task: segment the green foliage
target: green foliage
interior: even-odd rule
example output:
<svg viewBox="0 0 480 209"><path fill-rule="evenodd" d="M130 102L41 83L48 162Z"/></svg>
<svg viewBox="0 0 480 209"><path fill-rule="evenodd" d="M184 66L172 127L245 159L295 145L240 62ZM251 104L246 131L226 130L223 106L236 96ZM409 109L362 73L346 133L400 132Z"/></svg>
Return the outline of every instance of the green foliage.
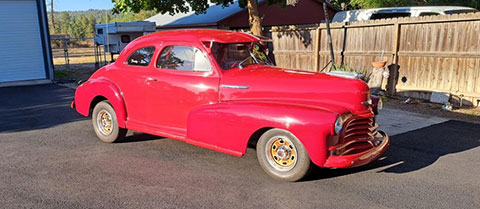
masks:
<svg viewBox="0 0 480 209"><path fill-rule="evenodd" d="M122 13L137 12L143 10L152 10L154 9L163 14L168 13L172 15L179 13L186 13L190 11L193 11L197 13L204 13L209 7L209 0L174 0L176 1L168 0L112 0L115 4L113 12L118 13ZM211 3L218 5L227 6L236 0L210 0ZM286 2L285 0L267 0L269 5L278 4L285 6ZM241 8L247 8L247 2L253 0L239 0L239 4Z"/></svg>
<svg viewBox="0 0 480 209"><path fill-rule="evenodd" d="M416 0L368 0L351 0L349 4L356 5L362 8L370 8L389 7L408 6L416 6L418 5Z"/></svg>
<svg viewBox="0 0 480 209"><path fill-rule="evenodd" d="M71 77L71 73L70 71L56 70L55 73L55 79L58 80L66 80L70 78Z"/></svg>
<svg viewBox="0 0 480 209"><path fill-rule="evenodd" d="M382 95L381 98L382 102L385 102L383 103L390 101L390 98L388 96L384 95Z"/></svg>
<svg viewBox="0 0 480 209"><path fill-rule="evenodd" d="M193 11L198 14L203 13L209 8L210 4L221 5L225 7L235 2L235 0L112 0L115 4L113 11L116 13L120 13L137 12L143 10L156 10L160 13L173 15L179 13L186 13ZM258 8L255 6L258 0L238 0L240 8L248 8L249 14L249 19L252 33L256 35L262 35L261 20L258 13ZM265 0L269 5L278 4L284 7L286 4L286 0Z"/></svg>
<svg viewBox="0 0 480 209"><path fill-rule="evenodd" d="M90 37L94 36L94 25L98 23L115 22L121 22L138 21L146 19L156 14L156 11L141 11L137 13L113 14L111 10L90 10L86 11L60 12L54 12L55 24L55 30L53 27L50 14L48 15L49 21L50 30L51 34L67 34L74 38L83 38Z"/></svg>
<svg viewBox="0 0 480 209"><path fill-rule="evenodd" d="M348 65L336 65L332 66L332 68L333 71L348 72L357 73L363 75L362 80L364 80L367 84L370 79L372 74L373 73L366 71L368 70L358 69L354 69L352 68Z"/></svg>
<svg viewBox="0 0 480 209"><path fill-rule="evenodd" d="M480 9L480 0L458 0L454 1L438 0L430 0L432 1L428 1L428 5L447 5L454 6L452 5L459 6L465 6Z"/></svg>

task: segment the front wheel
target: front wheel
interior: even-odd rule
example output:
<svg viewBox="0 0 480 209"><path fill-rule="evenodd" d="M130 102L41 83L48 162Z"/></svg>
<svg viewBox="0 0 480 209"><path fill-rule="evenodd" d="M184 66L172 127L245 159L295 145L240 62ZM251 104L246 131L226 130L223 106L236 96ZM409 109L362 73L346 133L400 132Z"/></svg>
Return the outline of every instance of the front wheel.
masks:
<svg viewBox="0 0 480 209"><path fill-rule="evenodd" d="M117 117L115 112L113 108L110 103L106 101L102 101L97 104L94 108L92 115L92 119L93 127L98 138L102 141L108 143L112 143L118 141L122 139L126 136L127 130L119 127Z"/></svg>
<svg viewBox="0 0 480 209"><path fill-rule="evenodd" d="M291 133L287 131L279 129L271 129L263 134L260 138L257 144L257 157L261 166L267 174L276 179L286 181L297 181L308 175L312 167L312 164L309 156L303 144Z"/></svg>

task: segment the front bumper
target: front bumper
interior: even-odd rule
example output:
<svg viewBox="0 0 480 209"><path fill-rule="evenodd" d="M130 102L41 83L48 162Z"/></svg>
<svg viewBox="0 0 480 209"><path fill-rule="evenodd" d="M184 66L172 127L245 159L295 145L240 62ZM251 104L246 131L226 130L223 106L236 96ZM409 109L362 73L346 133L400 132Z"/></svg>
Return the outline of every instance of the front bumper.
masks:
<svg viewBox="0 0 480 209"><path fill-rule="evenodd" d="M365 151L353 154L343 155L331 155L327 158L326 162L323 167L334 168L347 168L361 166L369 163L375 160L379 157L386 152L390 144L390 140L388 135L382 131L378 131L375 135L373 140L371 142L373 145L373 147ZM355 142L360 142L356 140ZM341 145L344 146L346 145Z"/></svg>

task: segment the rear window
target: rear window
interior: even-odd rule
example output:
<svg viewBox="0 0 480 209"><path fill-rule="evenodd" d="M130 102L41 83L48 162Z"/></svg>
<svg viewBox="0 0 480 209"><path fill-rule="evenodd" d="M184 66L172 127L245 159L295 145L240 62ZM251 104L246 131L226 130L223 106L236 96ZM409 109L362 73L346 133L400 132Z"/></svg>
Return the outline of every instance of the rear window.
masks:
<svg viewBox="0 0 480 209"><path fill-rule="evenodd" d="M150 63L152 59L153 55L155 51L155 47L146 47L138 50L137 50L130 55L127 61L128 66L129 65L138 66L148 66Z"/></svg>

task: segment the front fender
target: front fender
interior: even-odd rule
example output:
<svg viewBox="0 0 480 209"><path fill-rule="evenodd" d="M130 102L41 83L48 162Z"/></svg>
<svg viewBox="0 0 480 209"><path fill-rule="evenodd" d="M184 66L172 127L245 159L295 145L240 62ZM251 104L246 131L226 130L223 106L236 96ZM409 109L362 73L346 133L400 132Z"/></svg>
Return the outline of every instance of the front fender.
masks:
<svg viewBox="0 0 480 209"><path fill-rule="evenodd" d="M75 108L78 113L85 116L89 116L92 103L96 97L103 97L107 99L112 105L116 113L119 127L126 128L126 121L127 115L124 101L121 95L120 91L117 86L108 80L99 78L89 80L78 87L75 93Z"/></svg>
<svg viewBox="0 0 480 209"><path fill-rule="evenodd" d="M290 104L282 104L271 102L227 102L203 106L195 109L190 113L187 128L187 138L206 144L212 145L218 150L239 155L245 154L249 139L257 130L268 127L288 130L298 138L305 147L312 161L317 165L323 165L327 158L327 138L333 135L333 125L338 114L314 107Z"/></svg>

